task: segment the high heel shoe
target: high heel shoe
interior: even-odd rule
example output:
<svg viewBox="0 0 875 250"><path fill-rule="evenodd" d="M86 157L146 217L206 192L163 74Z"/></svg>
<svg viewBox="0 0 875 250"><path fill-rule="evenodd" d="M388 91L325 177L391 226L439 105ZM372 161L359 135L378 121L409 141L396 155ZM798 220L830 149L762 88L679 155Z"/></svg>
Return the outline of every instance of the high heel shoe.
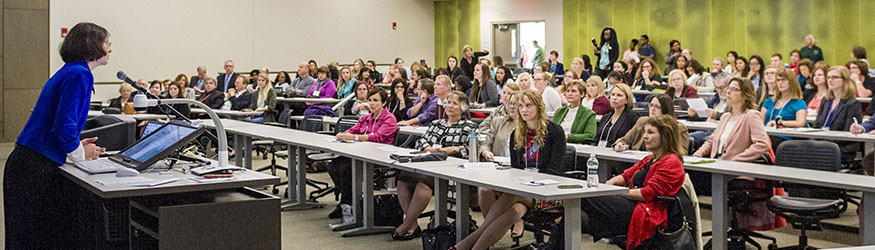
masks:
<svg viewBox="0 0 875 250"><path fill-rule="evenodd" d="M525 230L521 231L519 234L515 234L514 231L514 225L512 225L510 229L511 233L511 237L514 243L515 244L510 247L516 247L520 246L520 240L521 238L524 234Z"/></svg>
<svg viewBox="0 0 875 250"><path fill-rule="evenodd" d="M392 234L392 239L396 241L405 241L414 239L421 236L422 232L421 228L417 226L417 228L412 232L410 232L400 235L394 232Z"/></svg>

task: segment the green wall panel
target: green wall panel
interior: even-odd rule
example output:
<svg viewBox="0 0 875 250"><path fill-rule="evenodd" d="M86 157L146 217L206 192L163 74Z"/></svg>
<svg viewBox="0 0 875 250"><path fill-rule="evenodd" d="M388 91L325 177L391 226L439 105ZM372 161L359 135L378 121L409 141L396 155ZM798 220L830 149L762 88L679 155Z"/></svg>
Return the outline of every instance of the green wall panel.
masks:
<svg viewBox="0 0 875 250"><path fill-rule="evenodd" d="M734 50L746 57L756 54L768 61L771 54L778 52L784 55L785 62L789 62L789 51L803 47L806 34L813 34L817 39L817 45L823 48L826 60L832 65L843 64L850 59L850 50L858 45L875 50L875 29L867 25L875 14L875 1L869 0L651 0L647 1L621 0L592 1L588 0L563 0L563 16L564 62L569 65L572 58L584 53L592 55L590 38L599 36L602 28L610 26L617 30L621 51L626 49L630 39L637 38L642 34L648 34L657 52L657 61L662 63L670 41L676 39L708 68L712 57L724 57L729 50Z"/></svg>
<svg viewBox="0 0 875 250"><path fill-rule="evenodd" d="M435 22L434 26L435 38L435 58L434 67L446 67L446 60L451 54L459 58L462 54L462 49L465 45L469 45L476 51L480 50L480 0L453 0L451 1L436 1L434 9Z"/></svg>

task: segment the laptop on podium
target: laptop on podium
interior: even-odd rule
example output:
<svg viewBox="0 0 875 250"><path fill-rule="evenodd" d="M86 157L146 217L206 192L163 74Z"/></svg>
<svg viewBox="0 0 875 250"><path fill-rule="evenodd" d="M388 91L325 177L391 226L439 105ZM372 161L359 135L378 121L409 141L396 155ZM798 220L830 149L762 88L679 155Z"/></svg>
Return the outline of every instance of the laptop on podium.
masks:
<svg viewBox="0 0 875 250"><path fill-rule="evenodd" d="M74 163L76 167L90 174L94 174L114 172L123 167L131 168L141 171L145 170L174 151L185 145L203 132L203 128L194 127L190 125L175 123L170 122L154 129L155 124L150 124L154 130L149 133L143 133L145 136L140 139L135 143L122 150L117 154L104 158L93 160L82 161Z"/></svg>

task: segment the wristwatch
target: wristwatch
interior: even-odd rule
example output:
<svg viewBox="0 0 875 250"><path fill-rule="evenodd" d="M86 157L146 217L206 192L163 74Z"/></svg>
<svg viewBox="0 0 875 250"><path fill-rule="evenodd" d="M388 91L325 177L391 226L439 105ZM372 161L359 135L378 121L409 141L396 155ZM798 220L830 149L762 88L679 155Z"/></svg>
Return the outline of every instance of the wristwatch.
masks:
<svg viewBox="0 0 875 250"><path fill-rule="evenodd" d="M355 135L354 141L359 141L359 135Z"/></svg>

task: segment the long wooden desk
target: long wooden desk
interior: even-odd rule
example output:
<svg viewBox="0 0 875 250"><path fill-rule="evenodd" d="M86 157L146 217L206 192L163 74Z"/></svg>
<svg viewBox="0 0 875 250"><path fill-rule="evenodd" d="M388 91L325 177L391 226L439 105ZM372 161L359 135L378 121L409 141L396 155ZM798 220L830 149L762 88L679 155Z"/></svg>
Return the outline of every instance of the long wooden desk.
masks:
<svg viewBox="0 0 875 250"><path fill-rule="evenodd" d="M224 110L214 109L213 111L220 116L226 116L236 120L241 120L248 117L253 116L260 115L264 112L258 111L246 111L228 110ZM206 114L205 110L197 108L192 108L190 112L193 114Z"/></svg>
<svg viewBox="0 0 875 250"><path fill-rule="evenodd" d="M691 164L686 161L684 165L685 169L707 172L712 175L712 215L713 249L726 249L727 230L729 223L729 211L726 198L728 181L738 176L745 176L770 180L782 181L849 190L862 191L863 195L859 214L860 228L860 237L862 245L875 245L875 184L875 177L841 173L750 163L717 160L713 163L699 164ZM593 146L575 144L578 155L585 156L595 154L597 158L628 162L636 162L643 158L648 153L637 151L615 152L609 148L600 148Z"/></svg>
<svg viewBox="0 0 875 250"><path fill-rule="evenodd" d="M341 101L340 99L330 98L317 98L295 97L289 97L291 98L283 97L277 97L277 101L280 102L310 102L317 103L330 104L337 103Z"/></svg>

